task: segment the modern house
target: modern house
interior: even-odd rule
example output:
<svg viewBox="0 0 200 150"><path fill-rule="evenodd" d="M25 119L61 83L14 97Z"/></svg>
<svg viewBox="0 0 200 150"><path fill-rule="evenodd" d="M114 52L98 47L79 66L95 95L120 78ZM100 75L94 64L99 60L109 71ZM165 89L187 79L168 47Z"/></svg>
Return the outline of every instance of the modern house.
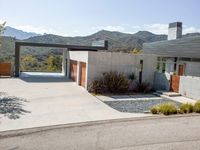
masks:
<svg viewBox="0 0 200 150"><path fill-rule="evenodd" d="M79 84L87 89L90 84L92 81L101 77L104 72L114 71L118 72L123 73L128 76L133 72L136 76L137 80L143 82L145 81L151 83L153 86L154 73L156 70L156 56L150 54L144 55L140 54L136 55L123 53L107 52L98 51L94 52L90 51L66 51L65 59L69 61L66 62L67 66L65 72L66 76L70 78Z"/></svg>
<svg viewBox="0 0 200 150"><path fill-rule="evenodd" d="M40 47L51 47L62 48L63 50L62 72L63 76L70 78L74 81L79 85L87 89L92 81L102 76L104 72L116 71L117 72L123 73L128 76L133 73L135 74L137 79L141 82L145 81L150 83L153 87L154 72L156 71L156 56L149 54L142 55L144 54L137 55L121 53L110 52L106 52L107 47L108 45L107 41L96 41L92 43L92 46L68 45L53 44L41 43L36 43L16 42L15 49L15 77L19 77L21 73L20 66L20 55L21 47L27 46Z"/></svg>
<svg viewBox="0 0 200 150"><path fill-rule="evenodd" d="M182 37L182 22L177 22L169 24L169 29L168 40L150 43L144 43L143 48L145 54L155 54L157 57L157 70L155 74L154 83L154 88L157 90L162 90L173 91L185 96L195 99L200 99L200 36Z"/></svg>

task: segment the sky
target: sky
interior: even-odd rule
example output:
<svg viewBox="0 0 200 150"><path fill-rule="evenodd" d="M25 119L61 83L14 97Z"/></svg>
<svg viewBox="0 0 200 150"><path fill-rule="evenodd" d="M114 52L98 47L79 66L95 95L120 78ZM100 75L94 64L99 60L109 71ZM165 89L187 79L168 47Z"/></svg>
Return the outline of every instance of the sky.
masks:
<svg viewBox="0 0 200 150"><path fill-rule="evenodd" d="M6 21L6 25L29 32L34 32L42 34L46 33L51 34L55 34L65 36L83 36L92 34L102 29L112 31L117 31L127 33L134 33L145 30L158 34L167 34L169 23L179 21L183 22L184 33L200 32L200 0L0 0L0 22Z"/></svg>

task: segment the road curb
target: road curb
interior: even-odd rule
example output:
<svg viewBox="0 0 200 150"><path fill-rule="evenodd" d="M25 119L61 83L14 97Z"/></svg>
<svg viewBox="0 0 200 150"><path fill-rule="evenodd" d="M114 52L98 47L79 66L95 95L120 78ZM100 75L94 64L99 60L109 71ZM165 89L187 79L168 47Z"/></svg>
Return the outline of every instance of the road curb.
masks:
<svg viewBox="0 0 200 150"><path fill-rule="evenodd" d="M40 132L44 132L50 130L54 130L66 128L73 128L77 127L78 128L82 127L98 125L114 123L128 122L132 121L130 122L146 121L144 120L148 121L149 119L149 121L161 119L172 119L179 118L196 117L200 117L200 114L192 113L193 114L188 114L180 115L182 114L177 115L173 115L169 116L160 115L141 117L129 118L113 119L105 120L91 121L85 122L73 123L57 125L47 126L30 128L14 130L4 131L0 132L0 139L12 137L25 135L32 134Z"/></svg>

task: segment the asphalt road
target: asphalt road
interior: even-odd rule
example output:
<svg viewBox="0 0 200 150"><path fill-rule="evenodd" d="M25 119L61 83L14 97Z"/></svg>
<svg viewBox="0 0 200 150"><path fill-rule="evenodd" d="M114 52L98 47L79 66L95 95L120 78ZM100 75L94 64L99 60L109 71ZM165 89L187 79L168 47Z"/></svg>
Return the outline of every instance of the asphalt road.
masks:
<svg viewBox="0 0 200 150"><path fill-rule="evenodd" d="M150 119L130 119L100 122L94 123L86 123L75 125L66 125L43 129L27 130L16 132L11 132L9 137L4 136L9 133L0 133L0 150L111 150L109 149L118 150L185 150L200 150L200 115L188 116L187 115L183 117L175 116L177 117L165 117ZM15 133L19 135L11 135Z"/></svg>

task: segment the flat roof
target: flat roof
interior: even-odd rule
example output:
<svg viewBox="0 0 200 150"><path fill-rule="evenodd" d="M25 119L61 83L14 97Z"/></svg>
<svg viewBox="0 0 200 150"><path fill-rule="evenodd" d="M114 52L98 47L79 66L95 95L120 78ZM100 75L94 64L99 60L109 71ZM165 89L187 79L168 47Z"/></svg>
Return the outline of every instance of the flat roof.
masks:
<svg viewBox="0 0 200 150"><path fill-rule="evenodd" d="M25 42L15 42L15 45L18 46L24 46L39 47L47 47L62 48L68 48L70 50L81 50L79 51L83 50L88 51L86 50L92 51L103 50L107 50L107 43L104 47L100 46L87 46L75 45L71 45L57 44L41 43Z"/></svg>
<svg viewBox="0 0 200 150"><path fill-rule="evenodd" d="M200 36L192 36L194 37L189 37L173 40L160 41L151 43L144 43L143 46L143 52L147 54L153 54L161 56L174 57L194 58L200 58Z"/></svg>

